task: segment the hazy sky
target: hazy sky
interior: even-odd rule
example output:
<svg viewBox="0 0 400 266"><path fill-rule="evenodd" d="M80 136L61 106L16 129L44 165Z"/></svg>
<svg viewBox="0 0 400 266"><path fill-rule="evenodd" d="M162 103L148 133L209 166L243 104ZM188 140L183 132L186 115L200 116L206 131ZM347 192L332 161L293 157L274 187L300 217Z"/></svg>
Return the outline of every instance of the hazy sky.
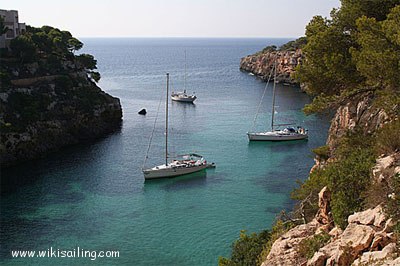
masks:
<svg viewBox="0 0 400 266"><path fill-rule="evenodd" d="M313 15L328 16L331 9L340 5L340 0L142 0L3 0L0 9L14 9L19 11L20 21L35 26L50 25L65 30L69 30L74 36L81 37L297 37L303 35L305 26Z"/></svg>

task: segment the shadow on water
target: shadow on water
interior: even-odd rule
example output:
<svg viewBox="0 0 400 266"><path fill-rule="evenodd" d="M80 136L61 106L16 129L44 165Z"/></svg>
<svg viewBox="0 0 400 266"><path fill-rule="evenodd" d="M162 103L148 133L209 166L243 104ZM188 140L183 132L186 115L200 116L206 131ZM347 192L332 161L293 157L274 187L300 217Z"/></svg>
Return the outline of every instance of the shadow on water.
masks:
<svg viewBox="0 0 400 266"><path fill-rule="evenodd" d="M121 134L121 128L118 128L118 130L103 137L83 143L64 147L59 150L49 153L40 158L21 163L16 165L1 169L0 176L0 194L3 196L14 193L14 192L22 187L29 186L41 181L48 175L54 172L68 172L69 167L78 168L97 160L99 156L98 151L100 150L107 151L102 149L102 146L107 146L110 141L117 141ZM70 176L69 179L79 179L79 177Z"/></svg>
<svg viewBox="0 0 400 266"><path fill-rule="evenodd" d="M305 148L308 146L308 141L309 140L305 139L303 140L283 141L249 141L248 144L248 148L251 149L269 148L271 151L287 151L292 149Z"/></svg>
<svg viewBox="0 0 400 266"><path fill-rule="evenodd" d="M172 105L172 106L181 107L185 109L194 108L196 107L196 104L193 102L181 102L171 101Z"/></svg>

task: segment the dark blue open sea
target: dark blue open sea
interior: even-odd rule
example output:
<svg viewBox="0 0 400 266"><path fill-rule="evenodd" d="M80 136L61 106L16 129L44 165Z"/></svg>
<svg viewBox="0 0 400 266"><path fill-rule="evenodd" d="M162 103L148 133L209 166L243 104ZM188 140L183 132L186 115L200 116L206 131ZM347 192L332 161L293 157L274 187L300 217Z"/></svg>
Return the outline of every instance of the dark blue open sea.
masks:
<svg viewBox="0 0 400 266"><path fill-rule="evenodd" d="M323 145L327 136L328 122L326 117L306 116L300 110L311 99L297 88L278 85L276 103L277 107L276 122L298 122L309 129L310 140L281 143L249 143L245 132L250 130L265 83L239 70L240 58L272 44L281 45L288 39L152 39L126 38L122 39L83 39L85 46L82 52L93 54L98 62L98 68L102 76L99 84L103 90L121 99L123 110L123 125L121 130L93 143L66 148L45 158L3 170L1 174L1 265L24 265L93 264L89 258L11 258L10 250L46 250L51 247L62 250L71 250L78 247L88 250L119 250L120 258L97 258L94 263L104 265L216 265L219 256L229 256L232 242L239 236L240 229L254 232L270 227L276 215L283 209L290 209L293 204L289 196L298 179L305 180L313 163L311 149ZM170 102L170 150L172 154L194 151L217 163L217 168L187 176L145 183L141 170L160 99L165 93L165 73L170 72L172 89L181 90L184 79L184 50L187 54L187 74L188 90L196 92L198 98L194 105ZM162 104L147 166L162 163L164 154L164 108ZM269 128L272 88L268 89L257 124L258 129ZM145 117L136 114L143 107L149 112Z"/></svg>

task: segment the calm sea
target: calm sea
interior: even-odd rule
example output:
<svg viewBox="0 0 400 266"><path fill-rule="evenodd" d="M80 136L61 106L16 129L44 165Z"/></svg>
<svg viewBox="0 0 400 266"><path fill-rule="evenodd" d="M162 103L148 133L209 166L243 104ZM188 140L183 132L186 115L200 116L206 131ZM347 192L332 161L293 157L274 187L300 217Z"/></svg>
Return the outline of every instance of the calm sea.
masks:
<svg viewBox="0 0 400 266"><path fill-rule="evenodd" d="M296 185L296 179L305 180L313 162L311 149L324 144L328 127L327 117L306 116L299 110L311 99L297 88L278 85L276 119L283 123L297 122L309 128L310 139L306 141L279 143L249 143L246 134L251 128L265 83L248 74L239 71L240 58L272 44L281 45L288 39L127 39L84 39L85 46L83 52L91 53L96 57L102 78L99 84L107 92L121 99L123 110L123 125L121 130L93 143L66 148L45 158L4 170L1 174L1 264L80 264L93 264L89 258L48 258L12 259L9 250L46 250L50 248L63 250L83 249L93 251L119 250L120 258L97 258L94 263L105 265L121 264L138 265L217 265L218 256L228 256L233 242L242 230L253 232L268 228L282 209L289 209L293 204L289 197L290 192ZM165 93L165 73L170 72L172 89L181 90L184 82L185 49L187 56L187 88L189 92L195 91L198 98L194 104L170 103L170 153L175 154L196 151L217 164L217 168L183 177L145 183L141 170L160 99ZM162 101L147 166L163 163L164 149L164 106ZM256 126L260 130L270 125L271 88L268 88ZM145 117L136 114L143 107L149 112Z"/></svg>

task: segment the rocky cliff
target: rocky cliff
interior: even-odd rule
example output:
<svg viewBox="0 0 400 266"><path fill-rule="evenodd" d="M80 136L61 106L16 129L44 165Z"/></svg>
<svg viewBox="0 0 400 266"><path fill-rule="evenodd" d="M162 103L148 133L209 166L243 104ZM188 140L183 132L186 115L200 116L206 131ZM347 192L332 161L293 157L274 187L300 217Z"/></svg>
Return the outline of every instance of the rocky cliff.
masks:
<svg viewBox="0 0 400 266"><path fill-rule="evenodd" d="M348 224L343 230L335 226L330 208L331 194L328 188L324 187L319 194L318 211L313 220L305 224L296 226L284 234L274 242L268 256L262 265L311 265L315 266L332 265L400 265L399 251L395 241L398 241L393 228L398 221L389 218L382 205L372 206L368 209L350 215L347 220ZM364 93L350 99L338 108L332 120L327 143L328 149L333 150L338 146L338 142L346 133L360 128L365 133L374 132L392 119L382 108L375 107L372 103L374 97L372 93ZM371 174L371 184L375 184L377 188L385 187L391 183L391 179L400 174L400 152L396 151L389 154L384 154L377 158ZM326 236L326 241L316 249L311 258L307 258L300 252L305 240L316 241L322 235ZM389 194L385 191L376 191L376 193L384 193L380 197L385 198L396 197L396 195ZM321 162L317 160L316 167L325 167L327 162Z"/></svg>
<svg viewBox="0 0 400 266"><path fill-rule="evenodd" d="M335 115L331 121L327 142L327 145L331 148L335 148L337 145L337 141L349 131L352 131L359 127L364 132L370 134L380 128L386 123L390 121L389 115L381 108L374 108L372 103L375 97L371 91L367 93L362 93L343 103L337 110Z"/></svg>
<svg viewBox="0 0 400 266"><path fill-rule="evenodd" d="M398 222L389 217L385 214L381 205L359 212L353 214L348 217L348 226L343 230L334 226L329 207L330 203L330 192L325 186L319 194L319 210L315 218L310 222L306 224L297 226L287 232L274 242L267 258L262 265L308 265L312 266L335 265L400 265L400 255L396 245L397 240L393 231L393 226ZM376 165L373 170L373 179L378 182L384 182L396 174L400 173L400 153L399 152L379 158ZM301 255L300 248L301 242L307 239L311 239L323 233L327 234L329 239L326 243L315 252L312 258L308 259Z"/></svg>
<svg viewBox="0 0 400 266"><path fill-rule="evenodd" d="M0 113L1 141L0 146L1 166L5 167L23 161L36 158L65 146L82 142L100 137L119 128L121 123L122 111L119 99L111 96L100 89L88 74L87 70L72 56L57 61L46 56L32 63L22 63L16 58L1 58L2 83L0 90Z"/></svg>
<svg viewBox="0 0 400 266"><path fill-rule="evenodd" d="M249 55L241 59L240 65L240 69L244 71L252 73L257 76L266 81L270 75L273 66L277 57L277 82L287 84L297 84L292 75L294 72L297 65L301 63L302 57L302 53L300 48L295 51L282 51L260 52L253 55ZM273 74L271 78L273 80Z"/></svg>

